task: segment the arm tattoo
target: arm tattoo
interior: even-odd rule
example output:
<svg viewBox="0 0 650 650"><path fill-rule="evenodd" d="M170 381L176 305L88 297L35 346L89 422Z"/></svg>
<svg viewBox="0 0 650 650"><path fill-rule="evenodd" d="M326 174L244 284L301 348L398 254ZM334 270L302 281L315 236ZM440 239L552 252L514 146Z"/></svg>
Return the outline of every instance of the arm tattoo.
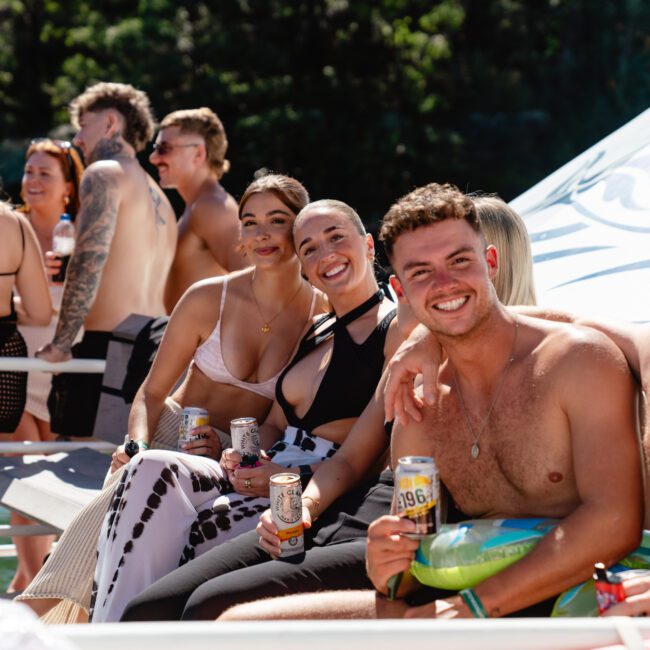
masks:
<svg viewBox="0 0 650 650"><path fill-rule="evenodd" d="M163 225L167 223L161 213L160 209L162 201L160 196L156 190L150 184L149 191L152 201L154 207L155 217L155 225Z"/></svg>
<svg viewBox="0 0 650 650"><path fill-rule="evenodd" d="M92 306L99 284L103 267L106 261L116 225L118 207L117 192L117 181L109 175L98 173L87 174L83 176L80 188L80 196L81 210L77 220L78 232L75 250L69 264L59 318L53 343L59 349L69 351L76 336Z"/></svg>

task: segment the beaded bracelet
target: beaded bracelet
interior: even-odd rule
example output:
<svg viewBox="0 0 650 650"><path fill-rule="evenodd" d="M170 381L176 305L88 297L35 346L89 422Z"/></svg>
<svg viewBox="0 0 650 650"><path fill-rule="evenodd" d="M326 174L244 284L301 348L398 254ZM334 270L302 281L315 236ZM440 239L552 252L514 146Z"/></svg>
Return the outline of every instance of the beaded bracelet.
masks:
<svg viewBox="0 0 650 650"><path fill-rule="evenodd" d="M488 613L478 595L471 588L460 590L459 594L469 609L474 618L489 618Z"/></svg>

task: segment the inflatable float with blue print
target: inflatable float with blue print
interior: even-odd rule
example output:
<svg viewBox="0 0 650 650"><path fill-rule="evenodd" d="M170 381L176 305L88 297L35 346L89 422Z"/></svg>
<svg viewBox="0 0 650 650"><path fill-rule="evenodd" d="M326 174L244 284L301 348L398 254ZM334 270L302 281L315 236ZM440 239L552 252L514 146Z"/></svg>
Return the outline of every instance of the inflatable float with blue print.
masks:
<svg viewBox="0 0 650 650"><path fill-rule="evenodd" d="M559 522L555 519L528 518L524 519L471 520L455 524L444 524L438 534L422 539L410 571L420 583L428 586L455 591L473 587L511 565L529 553L545 535L549 533ZM552 616L597 616L597 608L593 581L589 580L559 595ZM641 546L609 570L625 572L624 577L638 574L639 570L650 569L650 531L644 531Z"/></svg>

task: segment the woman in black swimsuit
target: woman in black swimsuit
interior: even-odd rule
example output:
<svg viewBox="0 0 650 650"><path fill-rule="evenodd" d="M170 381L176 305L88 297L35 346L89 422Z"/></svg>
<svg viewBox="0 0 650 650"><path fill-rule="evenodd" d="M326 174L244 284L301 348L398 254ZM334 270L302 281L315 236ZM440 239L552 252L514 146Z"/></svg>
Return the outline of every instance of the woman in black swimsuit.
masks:
<svg viewBox="0 0 650 650"><path fill-rule="evenodd" d="M0 270L0 357L27 357L26 345L16 326L17 322L36 325L43 325L49 322L52 310L45 272L41 260L40 248L32 228L23 216L15 213L5 204L0 204L0 258L2 266ZM25 405L27 373L4 371L0 373L0 433L7 434L13 433L19 422ZM13 294L14 288L18 289L21 298L15 298Z"/></svg>

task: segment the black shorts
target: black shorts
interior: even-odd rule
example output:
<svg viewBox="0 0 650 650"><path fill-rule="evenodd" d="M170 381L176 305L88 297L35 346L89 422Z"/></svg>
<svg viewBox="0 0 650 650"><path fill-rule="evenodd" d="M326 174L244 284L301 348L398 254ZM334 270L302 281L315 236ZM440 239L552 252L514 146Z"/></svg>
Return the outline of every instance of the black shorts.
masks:
<svg viewBox="0 0 650 650"><path fill-rule="evenodd" d="M103 379L103 374L67 373L53 375L52 386L47 403L51 419L51 430L58 435L88 437L92 437L99 402ZM91 331L85 333L82 340L72 347L72 357L78 359L106 359L109 343L112 337L112 332Z"/></svg>

